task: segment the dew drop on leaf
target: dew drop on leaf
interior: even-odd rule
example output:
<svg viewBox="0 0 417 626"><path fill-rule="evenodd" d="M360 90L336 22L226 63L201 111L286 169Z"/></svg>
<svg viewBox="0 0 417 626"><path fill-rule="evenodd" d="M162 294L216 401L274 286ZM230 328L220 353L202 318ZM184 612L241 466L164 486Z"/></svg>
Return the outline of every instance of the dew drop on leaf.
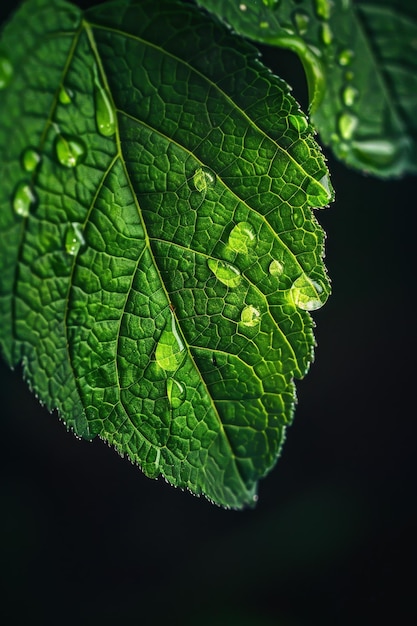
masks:
<svg viewBox="0 0 417 626"><path fill-rule="evenodd" d="M179 408L184 401L186 396L186 392L184 386L179 382L173 378L168 378L167 383L167 395L170 406L174 409Z"/></svg>
<svg viewBox="0 0 417 626"><path fill-rule="evenodd" d="M293 127L296 130L301 134L305 132L308 128L308 122L307 117L301 114L293 115L295 114L290 114L288 117L290 123Z"/></svg>
<svg viewBox="0 0 417 626"><path fill-rule="evenodd" d="M67 230L65 238L65 249L67 253L72 256L76 256L81 248L85 243L85 242L82 230L82 224L74 222L70 224Z"/></svg>
<svg viewBox="0 0 417 626"><path fill-rule="evenodd" d="M347 86L343 88L342 95L342 100L345 106L350 107L351 105L352 107L355 102L359 94L358 90L353 86L351 85L347 85Z"/></svg>
<svg viewBox="0 0 417 626"><path fill-rule="evenodd" d="M323 206L330 202L332 198L332 190L329 177L326 173L321 178L321 179L317 181L311 178L306 189L307 197L307 201L311 207L316 207Z"/></svg>
<svg viewBox="0 0 417 626"><path fill-rule="evenodd" d="M352 61L354 57L354 53L352 50L348 49L343 49L339 54L337 59L340 66L345 67L351 64Z"/></svg>
<svg viewBox="0 0 417 626"><path fill-rule="evenodd" d="M155 351L155 358L158 366L167 371L176 371L183 361L185 356L185 347L178 331L173 313L171 313L171 318L162 332Z"/></svg>
<svg viewBox="0 0 417 626"><path fill-rule="evenodd" d="M33 148L29 147L22 152L21 159L22 167L26 172L30 173L35 172L41 161L41 156L38 151Z"/></svg>
<svg viewBox="0 0 417 626"><path fill-rule="evenodd" d="M258 309L251 305L244 307L241 313L240 321L242 325L249 327L254 327L259 324L261 315Z"/></svg>
<svg viewBox="0 0 417 626"><path fill-rule="evenodd" d="M62 105L68 105L72 102L73 94L71 90L62 86L59 91L58 97L59 101Z"/></svg>
<svg viewBox="0 0 417 626"><path fill-rule="evenodd" d="M315 281L310 278L304 273L294 281L289 291L289 294L295 306L303 310L310 311L316 310L322 307L325 301L325 297L322 301L321 297L323 293L322 287Z"/></svg>
<svg viewBox="0 0 417 626"><path fill-rule="evenodd" d="M265 6L272 9L275 9L278 5L280 1L281 0L262 0L262 1L264 5Z"/></svg>
<svg viewBox="0 0 417 626"><path fill-rule="evenodd" d="M0 53L0 90L6 88L9 84L13 75L13 67L11 63L7 57L2 53Z"/></svg>
<svg viewBox="0 0 417 626"><path fill-rule="evenodd" d="M25 182L20 182L15 191L12 202L13 208L15 214L21 217L27 217L29 214L31 206L35 203L36 199L34 192L29 184Z"/></svg>
<svg viewBox="0 0 417 626"><path fill-rule="evenodd" d="M322 41L325 45L329 45L332 43L333 39L333 33L331 29L329 24L326 22L321 25L321 37Z"/></svg>
<svg viewBox="0 0 417 626"><path fill-rule="evenodd" d="M338 122L338 129L341 136L344 140L350 140L353 136L358 124L358 118L351 113L347 112L343 112L339 117Z"/></svg>
<svg viewBox="0 0 417 626"><path fill-rule="evenodd" d="M239 269L227 262L216 259L209 258L207 262L208 266L218 280L227 286L231 287L235 287L240 284L241 279L241 275Z"/></svg>
<svg viewBox="0 0 417 626"><path fill-rule="evenodd" d="M206 191L208 187L209 188L214 187L216 180L216 176L213 171L206 167L199 167L195 172L193 176L193 183L196 190L200 192Z"/></svg>
<svg viewBox="0 0 417 626"><path fill-rule="evenodd" d="M327 21L330 17L332 5L332 0L315 0L315 8L317 16Z"/></svg>
<svg viewBox="0 0 417 626"><path fill-rule="evenodd" d="M401 151L407 148L408 139L400 139L394 140L378 138L373 139L369 138L352 142L352 149L361 160L370 164L375 164L381 166L387 166L393 163L398 157Z"/></svg>
<svg viewBox="0 0 417 626"><path fill-rule="evenodd" d="M270 275L275 276L279 276L283 274L284 268L283 264L280 261L276 260L272 260L268 268L269 270Z"/></svg>
<svg viewBox="0 0 417 626"><path fill-rule="evenodd" d="M56 156L60 164L66 167L71 168L75 167L84 160L87 151L84 142L78 137L70 135L58 135L55 141L55 148Z"/></svg>
<svg viewBox="0 0 417 626"><path fill-rule="evenodd" d="M254 246L256 242L256 236L251 224L248 222L239 222L232 230L229 236L228 244L230 248L236 252L241 253L248 253L250 248Z"/></svg>
<svg viewBox="0 0 417 626"><path fill-rule="evenodd" d="M104 136L111 136L115 134L116 130L116 116L110 97L108 93L101 83L97 73L97 69L95 67L94 90L95 112L97 130Z"/></svg>
<svg viewBox="0 0 417 626"><path fill-rule="evenodd" d="M292 19L297 32L300 35L305 35L308 29L310 21L310 17L305 11L301 10L295 10L292 16Z"/></svg>

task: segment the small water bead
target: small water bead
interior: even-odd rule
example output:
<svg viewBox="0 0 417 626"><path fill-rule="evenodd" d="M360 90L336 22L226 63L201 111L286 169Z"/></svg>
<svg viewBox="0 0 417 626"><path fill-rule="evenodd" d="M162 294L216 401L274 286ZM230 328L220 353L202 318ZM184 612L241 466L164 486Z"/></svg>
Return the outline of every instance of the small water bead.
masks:
<svg viewBox="0 0 417 626"><path fill-rule="evenodd" d="M21 156L21 160L22 166L25 171L29 173L36 171L41 161L41 156L38 151L33 148L28 148L24 150Z"/></svg>
<svg viewBox="0 0 417 626"><path fill-rule="evenodd" d="M347 82L352 81L354 77L354 72L350 71L352 70L347 70L349 71L346 71L344 77Z"/></svg>
<svg viewBox="0 0 417 626"><path fill-rule="evenodd" d="M259 26L261 27L259 28L265 29L269 28L269 22L265 21L261 21L263 22L260 22Z"/></svg>
<svg viewBox="0 0 417 626"><path fill-rule="evenodd" d="M28 217L31 208L36 201L36 197L32 188L29 184L25 182L21 182L17 186L13 197L12 204L15 214L21 217Z"/></svg>
<svg viewBox="0 0 417 626"><path fill-rule="evenodd" d="M242 4L239 5L239 9L244 12L245 11L247 10L247 5L242 3Z"/></svg>
<svg viewBox="0 0 417 626"><path fill-rule="evenodd" d="M176 371L183 361L185 357L185 347L177 328L175 318L173 313L171 313L171 320L169 320L159 339L155 352L155 358L158 366L167 371Z"/></svg>
<svg viewBox="0 0 417 626"><path fill-rule="evenodd" d="M116 130L116 115L110 96L101 83L97 73L97 69L95 67L94 90L95 113L97 129L102 136L111 136L115 134Z"/></svg>
<svg viewBox="0 0 417 626"><path fill-rule="evenodd" d="M249 327L256 327L259 323L261 318L261 314L258 309L251 305L244 307L241 313L240 321L242 325Z"/></svg>
<svg viewBox="0 0 417 626"><path fill-rule="evenodd" d="M344 112L339 116L338 123L338 129L341 136L346 141L350 140L353 136L356 129L358 125L358 118L353 114L348 112Z"/></svg>
<svg viewBox="0 0 417 626"><path fill-rule="evenodd" d="M295 10L292 16L292 19L297 32L300 35L305 35L308 29L310 21L310 17L305 11L301 10Z"/></svg>
<svg viewBox="0 0 417 626"><path fill-rule="evenodd" d="M13 74L13 67L7 56L0 52L0 90L5 89L9 84L12 78Z"/></svg>
<svg viewBox="0 0 417 626"><path fill-rule="evenodd" d="M301 114L291 114L287 117L289 117L289 121L291 125L296 130L301 134L305 132L308 128L308 121L305 115Z"/></svg>
<svg viewBox="0 0 417 626"><path fill-rule="evenodd" d="M85 158L87 151L85 144L80 138L70 135L61 135L63 134L57 136L55 143L55 150L57 159L64 167L71 168L75 167L81 163Z"/></svg>
<svg viewBox="0 0 417 626"><path fill-rule="evenodd" d="M268 268L270 275L275 276L279 276L283 274L284 268L283 264L280 261L276 260L272 260Z"/></svg>
<svg viewBox="0 0 417 626"><path fill-rule="evenodd" d="M227 286L233 288L239 285L241 278L240 270L228 262L210 258L207 262L208 266L218 280Z"/></svg>
<svg viewBox="0 0 417 626"><path fill-rule="evenodd" d="M307 196L307 200L310 206L315 207L323 206L327 204L332 200L333 196L333 191L328 174L324 174L319 180L310 179L306 191Z"/></svg>
<svg viewBox="0 0 417 626"><path fill-rule="evenodd" d="M273 9L277 8L278 4L279 4L280 0L262 0L263 4L267 7Z"/></svg>
<svg viewBox="0 0 417 626"><path fill-rule="evenodd" d="M332 0L315 0L315 7L317 15L324 20L328 20L330 18L332 6Z"/></svg>
<svg viewBox="0 0 417 626"><path fill-rule="evenodd" d="M229 236L228 244L230 248L236 252L241 253L248 253L250 248L254 246L256 242L256 236L254 230L249 222L239 222L232 230Z"/></svg>
<svg viewBox="0 0 417 626"><path fill-rule="evenodd" d="M174 409L179 408L183 403L186 397L186 391L183 385L179 382L173 378L168 378L167 383L167 395L170 406Z"/></svg>
<svg viewBox="0 0 417 626"><path fill-rule="evenodd" d="M358 90L353 86L352 85L348 85L343 89L342 94L342 99L345 106L350 107L354 104L359 94Z"/></svg>
<svg viewBox="0 0 417 626"><path fill-rule="evenodd" d="M308 311L316 310L322 307L326 299L323 293L323 289L320 284L310 278L304 273L296 279L290 289L290 297L297 308Z"/></svg>
<svg viewBox="0 0 417 626"><path fill-rule="evenodd" d="M210 188L214 187L216 180L216 176L212 170L207 167L203 166L196 170L193 176L193 183L196 190L200 192L206 191L209 187Z"/></svg>
<svg viewBox="0 0 417 626"><path fill-rule="evenodd" d="M353 50L349 49L344 49L339 53L338 58L338 62L340 66L345 67L351 64L355 55Z"/></svg>
<svg viewBox="0 0 417 626"><path fill-rule="evenodd" d="M64 105L68 105L71 103L73 98L73 94L71 90L62 86L59 92L58 97L60 104Z"/></svg>
<svg viewBox="0 0 417 626"><path fill-rule="evenodd" d="M83 234L83 229L82 224L76 222L72 222L68 228L66 233L65 240L65 249L67 253L72 256L76 256L83 245L85 245L85 240Z"/></svg>
<svg viewBox="0 0 417 626"><path fill-rule="evenodd" d="M331 29L329 24L326 22L321 25L321 37L322 41L325 45L329 45L332 43L333 39L333 33Z"/></svg>

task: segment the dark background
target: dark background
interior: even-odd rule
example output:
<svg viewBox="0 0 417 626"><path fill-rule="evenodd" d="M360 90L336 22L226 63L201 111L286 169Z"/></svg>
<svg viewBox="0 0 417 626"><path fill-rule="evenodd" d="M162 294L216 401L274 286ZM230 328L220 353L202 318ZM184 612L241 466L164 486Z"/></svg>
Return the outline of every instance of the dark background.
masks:
<svg viewBox="0 0 417 626"><path fill-rule="evenodd" d="M0 401L2 406L0 547L1 605L7 624L169 624L189 626L282 626L371 625L390 620L410 620L415 613L416 506L415 502L416 444L415 358L416 350L415 311L416 271L415 267L416 177L384 183L348 170L329 156L329 166L338 198L331 208L317 215L328 235L326 263L333 282L333 294L324 308L314 313L318 346L315 361L306 379L298 383L299 404L282 456L273 472L260 483L258 507L244 512L225 511L158 481L147 480L139 470L100 442L87 443L66 432L65 426L40 406L20 376L0 363ZM301 66L291 54L266 50L266 62L294 86L294 95L305 105L306 90ZM13 4L2 2L0 15L2 21Z"/></svg>

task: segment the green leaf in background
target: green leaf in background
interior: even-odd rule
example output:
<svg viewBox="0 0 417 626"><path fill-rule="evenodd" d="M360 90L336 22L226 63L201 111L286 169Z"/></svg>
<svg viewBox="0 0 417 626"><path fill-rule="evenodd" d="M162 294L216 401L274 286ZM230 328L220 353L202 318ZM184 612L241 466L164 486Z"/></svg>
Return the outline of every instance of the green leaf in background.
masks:
<svg viewBox="0 0 417 626"><path fill-rule="evenodd" d="M235 31L255 41L290 49L299 55L307 75L311 108L311 118L324 143L331 146L336 156L352 167L383 177L417 172L417 42L417 8L405 0L379 0L375 2L346 0L249 0L243 3L232 0L198 0L199 4L214 12L230 24Z"/></svg>
<svg viewBox="0 0 417 626"><path fill-rule="evenodd" d="M5 29L1 37L3 83L0 95L0 238L0 322L2 351L11 365L23 362L25 377L41 401L57 412L77 434L90 439L98 435L139 465L149 477L164 476L168 481L227 507L239 508L255 501L257 481L274 466L294 407L294 377L303 377L311 361L314 341L310 311L321 307L329 295L329 284L323 264L323 233L310 211L331 201L332 192L325 164L306 119L284 83L260 64L256 50L195 8L167 0L105 3L83 15L73 6L62 1L28 0Z"/></svg>

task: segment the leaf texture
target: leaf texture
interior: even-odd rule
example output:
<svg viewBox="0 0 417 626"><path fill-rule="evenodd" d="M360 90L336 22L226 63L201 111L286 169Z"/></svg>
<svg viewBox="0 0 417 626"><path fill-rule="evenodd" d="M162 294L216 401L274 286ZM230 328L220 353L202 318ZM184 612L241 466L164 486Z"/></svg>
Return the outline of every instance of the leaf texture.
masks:
<svg viewBox="0 0 417 626"><path fill-rule="evenodd" d="M416 120L417 66L417 7L406 0L305 0L301 2L294 0L270 0L241 3L228 0L198 0L199 4L214 12L232 26L235 31L256 41L290 49L299 55L307 75L311 108L311 118L325 144L330 145L336 156L350 166L382 177L395 176L417 172L417 124Z"/></svg>
<svg viewBox="0 0 417 626"><path fill-rule="evenodd" d="M11 366L23 361L24 376L42 402L59 413L69 427L84 438L101 437L140 466L149 477L164 476L166 480L225 507L240 508L256 501L257 481L274 466L294 410L294 377L303 377L311 361L314 342L310 312L326 301L330 287L323 263L323 233L310 211L331 201L332 191L325 163L306 120L285 83L263 68L253 47L232 35L225 27L190 6L170 1L113 2L101 5L85 13L62 1L28 0L6 28L1 40L3 55L13 70L1 91L0 162L3 184L0 191L0 312L2 351Z"/></svg>

